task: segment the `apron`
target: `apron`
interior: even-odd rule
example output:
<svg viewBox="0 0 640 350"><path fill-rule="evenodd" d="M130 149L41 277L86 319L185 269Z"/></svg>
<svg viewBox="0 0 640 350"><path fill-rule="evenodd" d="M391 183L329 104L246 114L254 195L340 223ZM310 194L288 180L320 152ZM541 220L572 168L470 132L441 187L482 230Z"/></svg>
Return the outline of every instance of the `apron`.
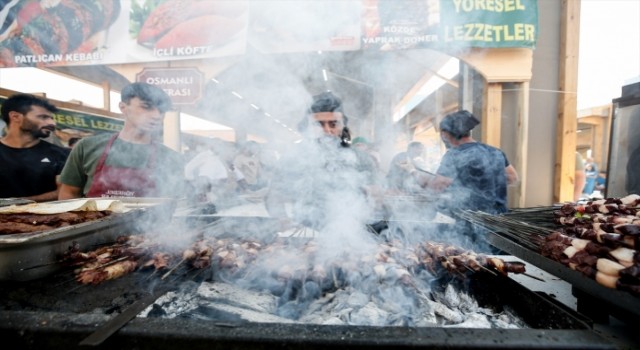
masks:
<svg viewBox="0 0 640 350"><path fill-rule="evenodd" d="M109 152L113 143L119 134L116 134L110 138L99 160L94 173L92 184L86 196L89 197L157 197L155 180L152 175L155 165L157 146L152 143L152 148L146 168L130 168L109 166L105 164Z"/></svg>

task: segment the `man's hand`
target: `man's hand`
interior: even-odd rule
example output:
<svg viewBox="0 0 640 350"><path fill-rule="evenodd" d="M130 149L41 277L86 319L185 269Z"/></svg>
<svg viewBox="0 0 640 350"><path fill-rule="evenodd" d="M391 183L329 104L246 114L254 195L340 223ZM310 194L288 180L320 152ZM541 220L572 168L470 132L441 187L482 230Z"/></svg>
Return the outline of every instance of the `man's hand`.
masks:
<svg viewBox="0 0 640 350"><path fill-rule="evenodd" d="M71 185L62 184L58 192L58 200L73 199L82 197L82 191L80 187L70 186Z"/></svg>

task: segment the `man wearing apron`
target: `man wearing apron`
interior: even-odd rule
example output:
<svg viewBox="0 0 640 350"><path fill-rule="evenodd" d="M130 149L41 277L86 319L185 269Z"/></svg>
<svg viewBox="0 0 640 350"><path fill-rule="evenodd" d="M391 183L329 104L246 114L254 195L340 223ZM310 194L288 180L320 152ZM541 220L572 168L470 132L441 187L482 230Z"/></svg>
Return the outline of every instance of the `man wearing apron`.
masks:
<svg viewBox="0 0 640 350"><path fill-rule="evenodd" d="M61 175L61 187L59 193L59 200L83 197L177 197L183 194L183 162L180 154L155 141L163 124L164 113L171 108L170 99L162 89L145 83L132 83L122 90L119 106L125 121L123 128L118 134L100 134L82 139L73 149Z"/></svg>

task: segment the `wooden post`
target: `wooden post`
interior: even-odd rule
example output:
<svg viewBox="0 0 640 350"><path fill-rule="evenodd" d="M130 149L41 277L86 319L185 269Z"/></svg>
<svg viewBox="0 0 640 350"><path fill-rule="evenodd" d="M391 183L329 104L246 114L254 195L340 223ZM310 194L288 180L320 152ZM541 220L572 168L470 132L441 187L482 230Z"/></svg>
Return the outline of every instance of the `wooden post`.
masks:
<svg viewBox="0 0 640 350"><path fill-rule="evenodd" d="M502 83L489 83L486 87L486 100L484 106L482 125L482 142L500 149L501 141L501 125L502 103Z"/></svg>
<svg viewBox="0 0 640 350"><path fill-rule="evenodd" d="M105 80L102 82L103 96L103 108L108 111L112 110L111 109L110 102L110 95L111 89L109 81Z"/></svg>
<svg viewBox="0 0 640 350"><path fill-rule="evenodd" d="M525 206L527 177L528 151L529 119L529 82L524 82L519 84L520 89L518 101L517 131L517 138L515 158L512 163L518 173L520 181L515 185L515 189L512 193L510 200L510 205L521 208Z"/></svg>
<svg viewBox="0 0 640 350"><path fill-rule="evenodd" d="M574 201L575 162L577 117L577 84L580 16L580 0L563 0L562 5L560 38L559 87L556 141L556 154L554 184L554 202Z"/></svg>
<svg viewBox="0 0 640 350"><path fill-rule="evenodd" d="M163 143L168 147L178 152L181 152L181 140L180 117L180 110L179 108L175 111L170 111L166 112L163 124L164 131L163 136Z"/></svg>

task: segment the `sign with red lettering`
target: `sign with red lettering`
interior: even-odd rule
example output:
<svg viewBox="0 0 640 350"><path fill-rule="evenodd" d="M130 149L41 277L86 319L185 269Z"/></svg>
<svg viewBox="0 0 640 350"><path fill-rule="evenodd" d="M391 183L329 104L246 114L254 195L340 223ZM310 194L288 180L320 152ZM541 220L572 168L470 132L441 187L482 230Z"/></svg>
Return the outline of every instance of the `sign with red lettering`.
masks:
<svg viewBox="0 0 640 350"><path fill-rule="evenodd" d="M170 97L174 105L186 105L193 104L202 96L203 82L204 78L202 72L195 68L146 68L136 75L136 81L154 85L164 90Z"/></svg>

